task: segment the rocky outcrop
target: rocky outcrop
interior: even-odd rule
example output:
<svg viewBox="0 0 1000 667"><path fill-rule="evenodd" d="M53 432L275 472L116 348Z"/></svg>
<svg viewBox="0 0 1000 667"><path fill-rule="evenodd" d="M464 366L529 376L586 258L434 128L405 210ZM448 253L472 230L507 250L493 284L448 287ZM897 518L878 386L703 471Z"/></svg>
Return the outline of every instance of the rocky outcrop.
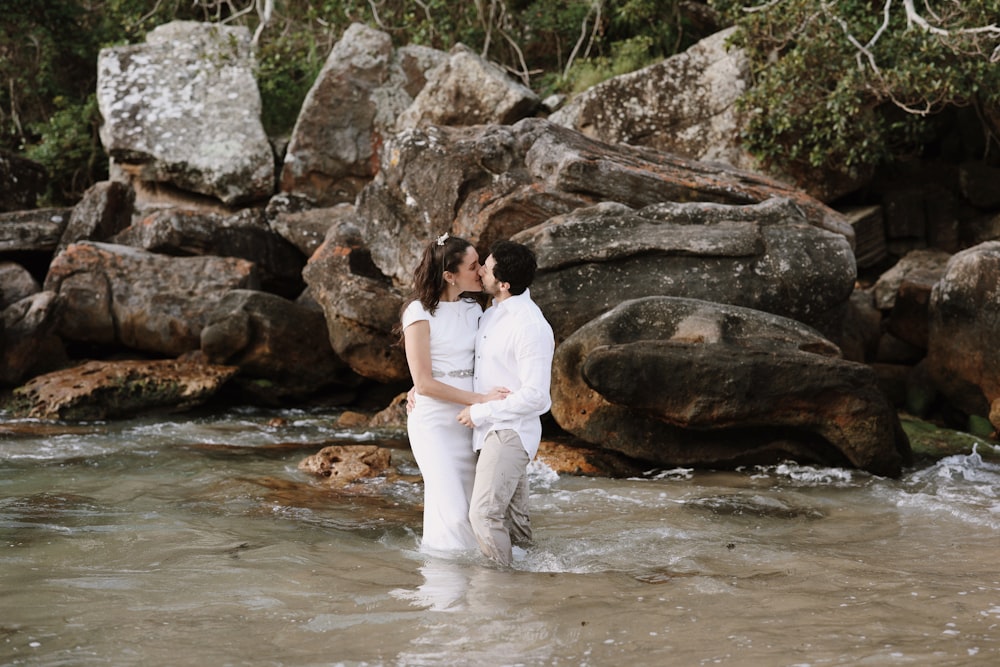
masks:
<svg viewBox="0 0 1000 667"><path fill-rule="evenodd" d="M166 360L150 361L95 361L36 377L14 391L14 407L17 414L41 419L94 420L126 417L158 410L169 411L189 409L210 399L237 371L236 367L215 366Z"/></svg>
<svg viewBox="0 0 1000 667"><path fill-rule="evenodd" d="M664 203L635 210L621 204L606 203L557 216L512 238L536 250L539 273L532 287L532 295L552 324L557 341L566 338L581 326L620 303L625 295L632 299L648 296L679 296L747 307L789 317L815 326L828 319L830 313L843 307L853 290L856 275L854 259L846 238L809 225L801 210L786 199L773 198L756 205L737 206L699 203Z"/></svg>
<svg viewBox="0 0 1000 667"><path fill-rule="evenodd" d="M730 466L792 458L895 474L907 451L884 395L907 407L972 420L1000 414L993 346L995 283L990 242L943 265L958 247L999 237L992 169L954 167L942 183L930 171L873 194L880 202L841 215L814 197L772 178L729 166L733 91L716 74L742 75L737 52L723 50L723 35L702 43L683 58L602 85L553 118L589 118L583 132L529 115L538 99L463 46L446 53L420 47L394 48L386 34L356 25L338 42L300 115L275 197L270 148L261 133L245 32L207 24L172 24L153 31L145 45L109 49L102 54L99 90L113 180L91 188L77 207L0 214L0 252L14 264L0 268L3 314L1 383L17 383L68 362L65 355L177 357L226 365L204 400L225 385L225 397L267 404L323 398L371 411L411 384L396 326L420 253L444 231L470 239L484 255L495 239L515 237L536 249L541 267L531 292L553 324L559 340L553 413L582 451L558 447L561 469L594 475L605 464ZM126 378L126 410L194 405L197 401ZM106 407L112 378L80 386L94 397L65 412L74 418L125 413ZM871 286L874 271L905 254L900 267ZM926 264L906 252L927 247L945 251ZM383 414L397 425L403 410L397 401ZM675 151L691 151L714 162L692 160Z"/></svg>
<svg viewBox="0 0 1000 667"><path fill-rule="evenodd" d="M56 293L58 301L58 333L66 340L120 346L167 356L176 356L200 349L200 335L209 313L228 291L235 289L260 287L254 264L241 259L213 257L170 257L120 245L84 242L71 245L53 261L44 285L44 289Z"/></svg>
<svg viewBox="0 0 1000 667"><path fill-rule="evenodd" d="M260 120L261 101L254 75L249 30L239 27L180 21L159 26L147 34L145 44L111 47L99 52L97 96L102 119L101 140L114 163L134 166L135 179L145 182L167 183L180 189L212 197L230 206L266 199L274 192L274 155Z"/></svg>
<svg viewBox="0 0 1000 667"><path fill-rule="evenodd" d="M878 388L874 373L865 365L841 360L838 349L821 335L798 322L758 311L689 299L652 297L625 302L579 329L557 348L553 365L552 414L561 427L588 442L657 464L723 467L777 462L786 458L835 465L849 464L881 475L897 476L910 451L895 410Z"/></svg>

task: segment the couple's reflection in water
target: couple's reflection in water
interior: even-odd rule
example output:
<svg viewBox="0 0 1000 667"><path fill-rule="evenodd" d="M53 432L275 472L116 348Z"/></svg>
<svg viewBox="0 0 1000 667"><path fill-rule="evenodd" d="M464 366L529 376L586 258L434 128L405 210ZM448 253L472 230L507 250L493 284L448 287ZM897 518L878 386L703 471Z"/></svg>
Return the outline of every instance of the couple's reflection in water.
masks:
<svg viewBox="0 0 1000 667"><path fill-rule="evenodd" d="M418 570L424 581L414 589L400 588L391 591L391 595L398 599L409 601L411 605L431 611L502 611L507 604L506 591L511 585L511 576L518 571L490 565L468 556L437 556L422 554L423 562ZM515 548L516 560L525 553Z"/></svg>

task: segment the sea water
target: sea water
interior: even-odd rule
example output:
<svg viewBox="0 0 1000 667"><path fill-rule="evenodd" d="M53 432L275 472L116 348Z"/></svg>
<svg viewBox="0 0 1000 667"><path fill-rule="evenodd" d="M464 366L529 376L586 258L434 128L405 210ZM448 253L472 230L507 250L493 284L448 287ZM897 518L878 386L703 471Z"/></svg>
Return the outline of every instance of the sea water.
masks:
<svg viewBox="0 0 1000 667"><path fill-rule="evenodd" d="M531 506L535 541L509 569L495 567L475 553L440 559L419 552L422 482L404 441L376 432L336 428L333 412L233 410L221 414L176 416L89 424L42 424L5 419L0 426L0 664L5 665L915 665L1000 665L1000 469L990 445L908 469L898 481L849 470L790 464L733 471L653 470L629 480L563 476L533 462ZM296 467L303 458L332 443L373 443L393 447L393 473L338 489Z"/></svg>

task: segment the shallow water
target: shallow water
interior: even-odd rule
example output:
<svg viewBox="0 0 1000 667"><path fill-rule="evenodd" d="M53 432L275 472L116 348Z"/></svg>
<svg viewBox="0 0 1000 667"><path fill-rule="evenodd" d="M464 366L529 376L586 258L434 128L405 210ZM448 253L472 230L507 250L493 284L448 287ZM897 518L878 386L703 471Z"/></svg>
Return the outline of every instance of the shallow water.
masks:
<svg viewBox="0 0 1000 667"><path fill-rule="evenodd" d="M532 511L537 542L509 570L497 569L474 555L439 560L417 552L421 487L407 448L394 444L396 474L339 492L295 467L329 440L384 442L384 435L336 430L332 413L248 411L86 425L56 425L48 435L21 435L17 421L0 428L0 664L7 665L984 665L1000 661L1000 466L971 453L910 470L898 481L857 472L789 465L732 472L655 471L635 480L561 477L537 464L532 467Z"/></svg>

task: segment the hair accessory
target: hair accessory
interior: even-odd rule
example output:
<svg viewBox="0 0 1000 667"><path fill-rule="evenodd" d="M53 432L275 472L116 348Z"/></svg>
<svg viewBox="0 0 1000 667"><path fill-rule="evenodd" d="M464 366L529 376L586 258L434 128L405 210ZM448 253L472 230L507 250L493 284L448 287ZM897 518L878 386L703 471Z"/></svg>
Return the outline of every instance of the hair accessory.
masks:
<svg viewBox="0 0 1000 667"><path fill-rule="evenodd" d="M445 233L437 238L436 243L437 246L443 246L446 241L448 240L449 236L449 235L446 231Z"/></svg>

